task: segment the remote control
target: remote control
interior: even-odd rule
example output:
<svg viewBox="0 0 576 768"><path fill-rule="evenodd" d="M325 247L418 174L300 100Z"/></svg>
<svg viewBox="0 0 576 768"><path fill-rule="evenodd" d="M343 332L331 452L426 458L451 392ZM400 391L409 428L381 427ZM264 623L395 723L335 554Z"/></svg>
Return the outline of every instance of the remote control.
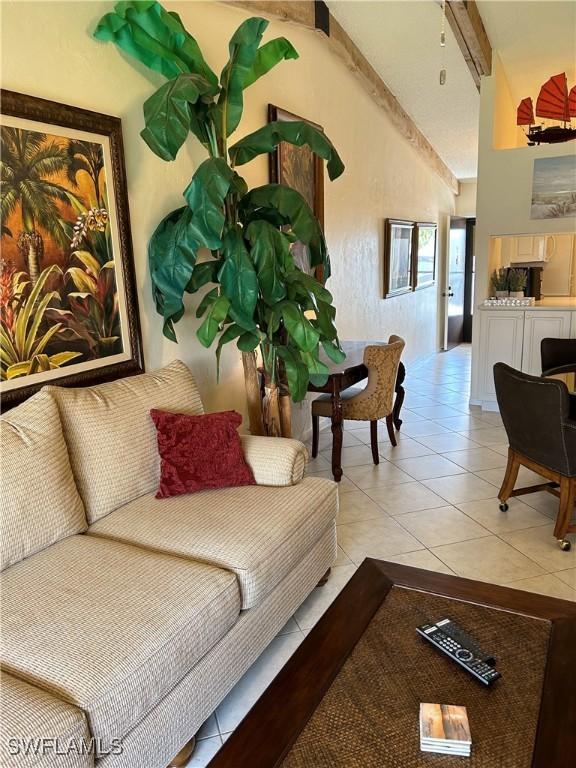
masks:
<svg viewBox="0 0 576 768"><path fill-rule="evenodd" d="M456 624L447 617L433 624L424 624L415 629L419 634L459 664L479 681L486 685L491 685L502 675L494 669L495 659L481 650L475 641Z"/></svg>

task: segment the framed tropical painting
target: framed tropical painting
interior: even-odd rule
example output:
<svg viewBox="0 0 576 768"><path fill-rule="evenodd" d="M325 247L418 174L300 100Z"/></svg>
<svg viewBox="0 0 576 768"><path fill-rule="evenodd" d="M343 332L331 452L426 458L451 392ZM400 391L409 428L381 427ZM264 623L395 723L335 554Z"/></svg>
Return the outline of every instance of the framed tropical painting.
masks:
<svg viewBox="0 0 576 768"><path fill-rule="evenodd" d="M73 386L92 384L143 371L142 353L132 251L121 126L117 118L2 89L0 122L2 199L1 204L0 317L0 391L3 407L9 407L28 397L46 383Z"/></svg>
<svg viewBox="0 0 576 768"><path fill-rule="evenodd" d="M414 289L423 288L435 284L436 257L437 243L437 225L434 223L422 222L416 222L414 229L414 241L413 245L414 257L414 277L413 281Z"/></svg>
<svg viewBox="0 0 576 768"><path fill-rule="evenodd" d="M281 142L278 146L277 150L269 155L269 170L270 182L285 185L299 192L306 201L323 228L324 224L324 165L323 160L313 153L307 145L299 147L286 142ZM300 242L295 242L292 247L292 251L295 262L302 271L314 274L322 282L321 267L311 270L309 266L309 257L306 251L306 246ZM305 121L320 131L324 130L321 126L269 103L268 110L268 122Z"/></svg>
<svg viewBox="0 0 576 768"><path fill-rule="evenodd" d="M384 299L412 291L414 286L413 261L413 240L414 222L392 219L386 219L385 226L384 282Z"/></svg>

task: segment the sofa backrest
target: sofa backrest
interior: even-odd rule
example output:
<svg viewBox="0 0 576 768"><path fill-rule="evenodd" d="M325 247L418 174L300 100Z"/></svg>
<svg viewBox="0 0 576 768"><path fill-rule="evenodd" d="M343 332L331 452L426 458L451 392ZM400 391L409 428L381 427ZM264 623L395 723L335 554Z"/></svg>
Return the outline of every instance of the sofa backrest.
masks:
<svg viewBox="0 0 576 768"><path fill-rule="evenodd" d="M47 392L41 391L19 406L2 415L0 423L1 478L0 530L1 548L0 562L1 570L51 545L59 540L86 530L87 523L82 502L75 484L56 402Z"/></svg>
<svg viewBox="0 0 576 768"><path fill-rule="evenodd" d="M203 413L202 402L192 374L182 361L175 361L163 369L90 387L75 388L46 387L42 390L53 395L58 404L75 480L85 506L88 522L92 523L128 502L158 488L160 465L157 448L156 431L149 412L153 407L195 415Z"/></svg>

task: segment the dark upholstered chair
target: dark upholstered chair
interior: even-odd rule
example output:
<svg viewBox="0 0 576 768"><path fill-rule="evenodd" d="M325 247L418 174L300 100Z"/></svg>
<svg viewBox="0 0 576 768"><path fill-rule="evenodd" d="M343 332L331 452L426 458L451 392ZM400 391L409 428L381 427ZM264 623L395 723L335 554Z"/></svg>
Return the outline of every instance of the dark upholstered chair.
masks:
<svg viewBox="0 0 576 768"><path fill-rule="evenodd" d="M541 352L542 376L549 376L557 374L576 372L576 339L543 338L541 342Z"/></svg>
<svg viewBox="0 0 576 768"><path fill-rule="evenodd" d="M543 338L541 342L541 352L542 376L552 376L560 374L576 374L576 339ZM572 419L576 419L576 393L570 394L570 413ZM571 384L571 388L576 388Z"/></svg>
<svg viewBox="0 0 576 768"><path fill-rule="evenodd" d="M495 363L494 376L497 400L509 442L508 463L504 480L499 493L501 511L506 511L508 507L506 503L509 497L544 490L549 491L560 498L559 509L554 532L563 550L570 550L570 543L566 538L567 533L576 533L576 525L571 523L576 501L576 421L570 417L570 399L568 389L563 381L534 377L516 370L503 363ZM539 485L513 490L521 464L551 481Z"/></svg>

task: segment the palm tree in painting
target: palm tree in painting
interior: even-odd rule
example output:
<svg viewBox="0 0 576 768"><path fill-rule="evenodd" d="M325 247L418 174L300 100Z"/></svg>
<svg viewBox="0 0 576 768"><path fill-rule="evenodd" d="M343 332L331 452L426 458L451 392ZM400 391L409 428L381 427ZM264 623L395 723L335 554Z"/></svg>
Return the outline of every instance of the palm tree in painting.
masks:
<svg viewBox="0 0 576 768"><path fill-rule="evenodd" d="M67 151L69 162L67 172L68 180L77 187L77 175L79 171L84 171L90 176L95 192L95 203L98 208L106 207L101 198L99 178L104 165L102 146L93 142L88 142L80 140L70 140Z"/></svg>
<svg viewBox="0 0 576 768"><path fill-rule="evenodd" d="M38 279L40 263L44 248L42 236L37 230L38 225L60 246L66 248L70 239L70 226L62 217L56 202L70 203L72 196L70 191L49 178L67 169L69 160L66 149L53 140L48 141L46 134L12 127L1 126L0 175L2 194L0 213L3 234L13 236L7 226L7 219L21 205L21 229L17 240L19 249L27 264L31 283L35 284Z"/></svg>

